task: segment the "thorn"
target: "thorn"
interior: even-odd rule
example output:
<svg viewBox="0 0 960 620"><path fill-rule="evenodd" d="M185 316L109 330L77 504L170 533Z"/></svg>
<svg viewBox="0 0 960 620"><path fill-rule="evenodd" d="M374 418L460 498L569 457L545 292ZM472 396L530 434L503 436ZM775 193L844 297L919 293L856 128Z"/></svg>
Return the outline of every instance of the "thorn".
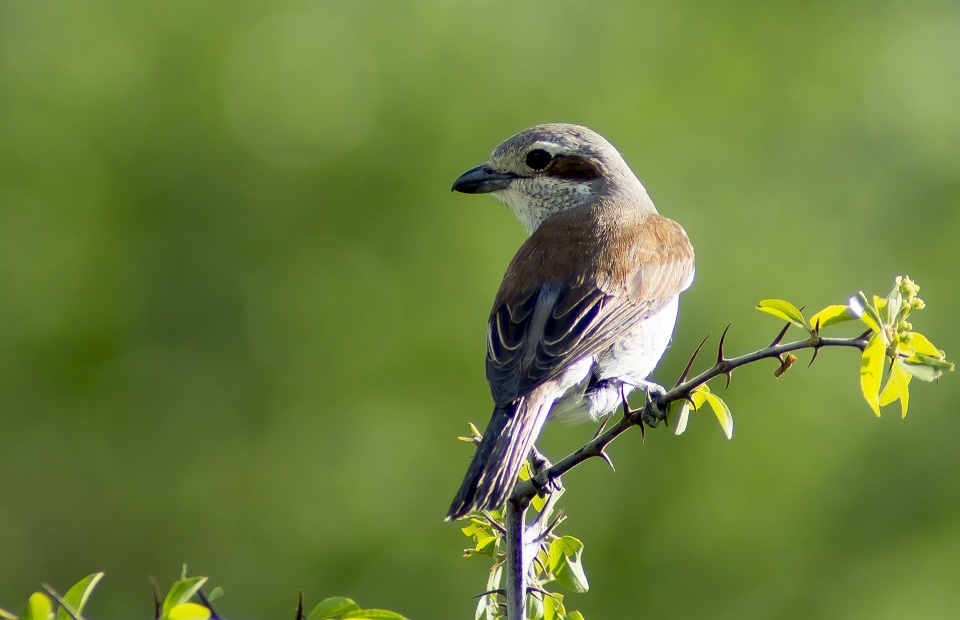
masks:
<svg viewBox="0 0 960 620"><path fill-rule="evenodd" d="M203 605L207 608L210 613L209 620L221 620L220 618L213 608L209 600L202 590L198 590L197 594L201 601Z"/></svg>
<svg viewBox="0 0 960 620"><path fill-rule="evenodd" d="M773 341L768 348L776 347L782 340L791 325L788 321Z"/></svg>
<svg viewBox="0 0 960 620"><path fill-rule="evenodd" d="M564 520L563 513L563 509L559 509L556 516L553 520L547 527L539 538L542 540L549 536L558 525Z"/></svg>
<svg viewBox="0 0 960 620"><path fill-rule="evenodd" d="M156 620L160 619L162 610L160 586L155 577L150 576L149 580L151 584L154 596L155 618Z"/></svg>
<svg viewBox="0 0 960 620"><path fill-rule="evenodd" d="M873 334L873 330L871 329L867 329L867 330L858 336L857 339L866 339Z"/></svg>
<svg viewBox="0 0 960 620"><path fill-rule="evenodd" d="M505 528L498 523L490 514L488 511L482 511L481 514L487 521L491 526L501 534L505 534L506 532Z"/></svg>
<svg viewBox="0 0 960 620"><path fill-rule="evenodd" d="M696 348L677 382L674 387L676 387L683 383L687 378L692 368L692 366L699 352L709 337L708 333Z"/></svg>
<svg viewBox="0 0 960 620"><path fill-rule="evenodd" d="M690 403L690 405L696 409L696 405L690 393L688 393L681 396L681 398L682 398Z"/></svg>
<svg viewBox="0 0 960 620"><path fill-rule="evenodd" d="M624 385L622 382L620 388L623 410L624 419L625 418L632 421L635 416L636 411L630 408L625 392Z"/></svg>
<svg viewBox="0 0 960 620"><path fill-rule="evenodd" d="M819 342L819 338L817 343L814 347L814 352L809 363L808 362L808 367L812 366L813 363L817 357L820 350L822 346Z"/></svg>
<svg viewBox="0 0 960 620"><path fill-rule="evenodd" d="M723 350L725 338L731 325L732 324L728 323L723 332L721 336L718 348L718 352L717 365L725 361L723 353Z"/></svg>
<svg viewBox="0 0 960 620"><path fill-rule="evenodd" d="M303 607L303 593L302 589L299 593L299 598L297 607L296 611L295 620L304 620Z"/></svg>
<svg viewBox="0 0 960 620"><path fill-rule="evenodd" d="M603 419L601 424L593 436L591 441L594 440L601 435L609 421L612 416L608 415Z"/></svg>
<svg viewBox="0 0 960 620"><path fill-rule="evenodd" d="M821 326L821 320L822 319L818 318L814 326L814 334L818 337L819 333Z"/></svg>
<svg viewBox="0 0 960 620"><path fill-rule="evenodd" d="M732 370L729 369L727 362L725 358L723 349L725 338L731 325L729 323L724 330L721 336L718 348L718 354L716 364L718 370L726 376L726 389L729 388L732 376Z"/></svg>
<svg viewBox="0 0 960 620"><path fill-rule="evenodd" d="M612 471L617 472L611 458L602 448L598 455L601 458L608 464ZM642 424L641 427L642 429Z"/></svg>

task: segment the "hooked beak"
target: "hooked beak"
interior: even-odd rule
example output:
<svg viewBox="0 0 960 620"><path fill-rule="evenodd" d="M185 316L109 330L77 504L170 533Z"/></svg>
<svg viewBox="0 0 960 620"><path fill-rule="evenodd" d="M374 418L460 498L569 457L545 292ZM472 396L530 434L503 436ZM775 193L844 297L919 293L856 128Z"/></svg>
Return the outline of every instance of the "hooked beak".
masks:
<svg viewBox="0 0 960 620"><path fill-rule="evenodd" d="M454 183L451 190L470 194L487 193L508 188L511 181L518 176L514 174L498 172L484 164L464 172Z"/></svg>

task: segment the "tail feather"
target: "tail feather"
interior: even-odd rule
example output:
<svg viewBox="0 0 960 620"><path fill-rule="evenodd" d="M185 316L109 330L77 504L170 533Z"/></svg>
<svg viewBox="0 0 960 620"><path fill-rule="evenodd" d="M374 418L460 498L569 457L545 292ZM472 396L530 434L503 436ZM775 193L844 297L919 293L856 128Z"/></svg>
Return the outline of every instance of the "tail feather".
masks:
<svg viewBox="0 0 960 620"><path fill-rule="evenodd" d="M508 406L495 408L472 462L446 516L447 521L461 518L471 511L496 509L505 504L514 487L522 464L529 453L545 422L554 400L534 392Z"/></svg>

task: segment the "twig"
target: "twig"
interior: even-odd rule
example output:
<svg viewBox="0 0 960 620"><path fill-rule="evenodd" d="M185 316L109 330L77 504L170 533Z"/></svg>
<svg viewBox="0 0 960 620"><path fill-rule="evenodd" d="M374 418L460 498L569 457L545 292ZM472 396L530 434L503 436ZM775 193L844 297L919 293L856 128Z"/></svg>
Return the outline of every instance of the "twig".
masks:
<svg viewBox="0 0 960 620"><path fill-rule="evenodd" d="M816 350L827 347L848 347L863 350L868 342L866 335L850 338L824 338L816 336L804 340L780 344L781 334L769 347L738 357L725 359L719 354L717 362L710 368L691 379L681 383L655 399L649 400L644 407L621 419L580 448L541 473L536 481L529 480L518 483L511 497L511 503L531 498L538 493L538 488L544 488L576 466L591 458L603 458L606 446L630 427L643 424L644 420L660 422L665 419L668 405L675 401L689 398L694 389L721 375L729 375L737 368L760 360L773 358L778 359L785 353L811 348Z"/></svg>
<svg viewBox="0 0 960 620"><path fill-rule="evenodd" d="M505 527L505 593L507 605L507 618L511 620L526 618L526 567L524 547L524 532L526 511L532 496L526 496L516 500L510 499L506 504L504 517Z"/></svg>

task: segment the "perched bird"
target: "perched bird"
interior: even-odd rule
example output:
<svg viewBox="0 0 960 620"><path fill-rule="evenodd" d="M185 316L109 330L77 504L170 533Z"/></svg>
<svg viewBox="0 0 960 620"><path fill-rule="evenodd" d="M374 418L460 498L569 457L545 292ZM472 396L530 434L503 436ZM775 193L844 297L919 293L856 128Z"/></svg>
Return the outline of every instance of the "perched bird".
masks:
<svg viewBox="0 0 960 620"><path fill-rule="evenodd" d="M530 234L508 266L492 308L487 327L486 374L496 407L446 519L459 519L472 510L500 508L509 498L521 467L547 419L595 420L615 410L634 388L656 389L647 379L667 348L677 318L679 294L691 285L694 274L694 251L682 226L658 214L646 190L619 153L606 139L586 127L568 124L543 124L521 131L498 146L486 162L460 175L451 189L465 193L488 193L511 208Z"/></svg>

